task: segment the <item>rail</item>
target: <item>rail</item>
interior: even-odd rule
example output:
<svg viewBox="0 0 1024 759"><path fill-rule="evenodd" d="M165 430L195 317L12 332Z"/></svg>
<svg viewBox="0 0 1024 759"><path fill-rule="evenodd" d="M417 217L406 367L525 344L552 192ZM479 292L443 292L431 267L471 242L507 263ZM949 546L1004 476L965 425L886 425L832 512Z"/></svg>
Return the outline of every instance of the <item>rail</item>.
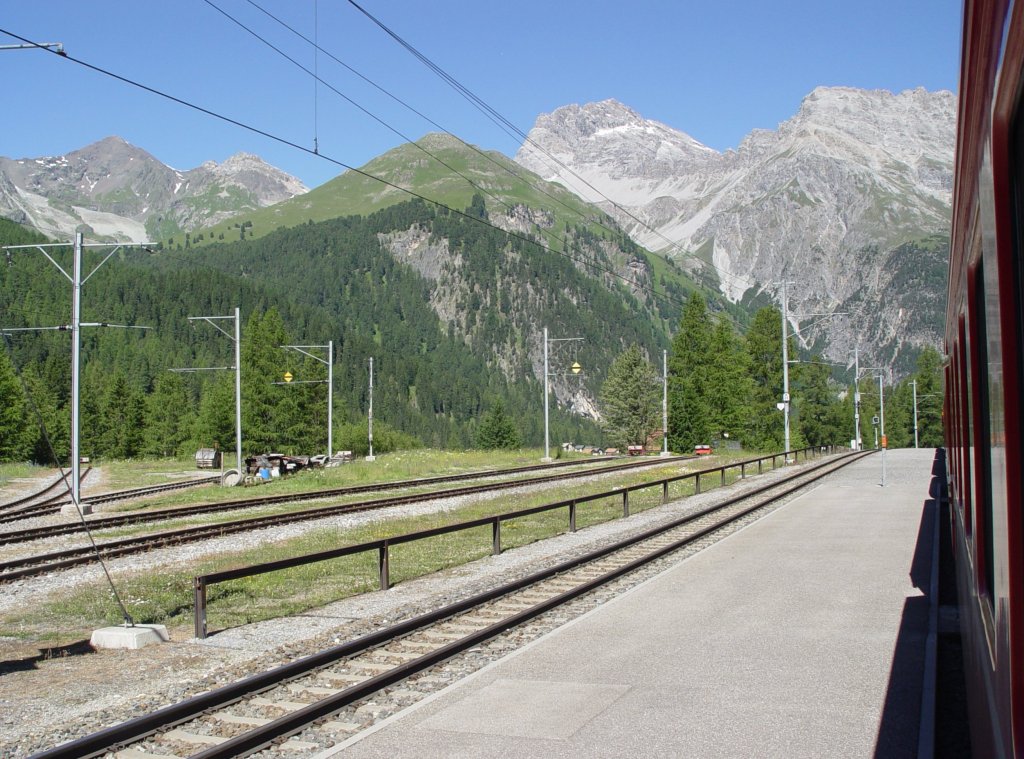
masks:
<svg viewBox="0 0 1024 759"><path fill-rule="evenodd" d="M622 499L623 518L629 516L629 493L656 487L662 487L662 504L668 501L669 484L694 478L694 492L699 495L701 478L719 474L721 485L725 484L727 470L740 469L740 479L746 478L747 468L757 464L758 473L763 472L764 463L771 460L773 470L781 457L785 463L799 461L801 453L805 461L815 454L834 453L835 446L814 446L750 459L660 479L650 482L577 497L529 508L452 524L310 554L201 575L193 577L194 629L196 638L203 639L208 638L207 607L207 590L211 585L368 552L377 552L380 590L390 589L390 548L397 545L490 525L492 536L492 556L501 554L501 522L565 508L568 509L568 528L570 532L576 532L576 514L578 505L620 495Z"/></svg>

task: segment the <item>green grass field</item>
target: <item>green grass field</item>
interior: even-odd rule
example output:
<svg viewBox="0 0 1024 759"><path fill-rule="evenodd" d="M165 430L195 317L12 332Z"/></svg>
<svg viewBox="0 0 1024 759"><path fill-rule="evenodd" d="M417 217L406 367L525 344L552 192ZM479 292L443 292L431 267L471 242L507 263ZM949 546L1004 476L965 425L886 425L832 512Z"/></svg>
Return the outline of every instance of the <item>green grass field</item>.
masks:
<svg viewBox="0 0 1024 759"><path fill-rule="evenodd" d="M188 637L192 626L192 576L285 558L289 558L532 507L588 494L655 481L681 469L677 462L670 471L662 468L610 475L597 482L579 481L531 495L503 495L479 500L452 510L411 517L372 520L352 529L315 529L299 537L246 550L219 554L186 567L134 573L116 578L120 593L135 621L161 623ZM366 553L210 586L208 616L211 631L293 614L378 587L376 552ZM0 615L0 636L50 645L78 632L84 638L94 628L122 621L108 586L100 581L55 595L27 609ZM485 526L399 546L390 555L392 584L482 558L491 552L491 529ZM390 466L383 455L373 465L379 482L384 471L398 479L460 468L464 471L493 467L498 463L492 454L417 451L405 454L391 454ZM504 551L557 535L568 530L568 514L565 508L503 522L502 543ZM617 495L579 506L576 529L622 517L622 497ZM631 514L653 508L661 503L661 487L653 487L630 495ZM533 451L500 455L504 467L538 460ZM692 480L670 486L671 500L693 494ZM324 473L350 483L358 468L355 464ZM702 480L702 490L720 485L718 475ZM692 462L686 470L707 467L711 461ZM727 483L738 478L738 470L727 475ZM250 489L267 492L276 485Z"/></svg>

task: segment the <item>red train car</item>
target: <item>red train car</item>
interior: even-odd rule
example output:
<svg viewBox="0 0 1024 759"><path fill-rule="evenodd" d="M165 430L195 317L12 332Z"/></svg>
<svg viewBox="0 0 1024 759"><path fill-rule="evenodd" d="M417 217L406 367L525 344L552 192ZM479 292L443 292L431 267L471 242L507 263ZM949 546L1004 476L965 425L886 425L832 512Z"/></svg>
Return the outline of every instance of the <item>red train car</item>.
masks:
<svg viewBox="0 0 1024 759"><path fill-rule="evenodd" d="M1024 756L1024 513L1022 487L1024 459L1021 401L1024 396L1024 99L1024 2L1008 0L965 0L964 11L947 316L944 417L946 429L950 502L973 751L976 756Z"/></svg>

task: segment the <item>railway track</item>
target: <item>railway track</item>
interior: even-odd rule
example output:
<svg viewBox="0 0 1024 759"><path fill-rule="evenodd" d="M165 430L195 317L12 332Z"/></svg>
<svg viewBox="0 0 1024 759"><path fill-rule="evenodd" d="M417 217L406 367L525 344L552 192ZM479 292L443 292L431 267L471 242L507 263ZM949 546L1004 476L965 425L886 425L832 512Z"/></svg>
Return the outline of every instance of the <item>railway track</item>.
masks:
<svg viewBox="0 0 1024 759"><path fill-rule="evenodd" d="M221 476L217 475L171 483L122 490L99 494L81 499L83 504L95 505L122 500L127 500L144 496L180 490L219 482ZM71 503L71 499L59 494L40 503L31 504L22 508L0 513L0 524L7 524L35 517L59 513L63 506ZM81 475L83 480L90 469Z"/></svg>
<svg viewBox="0 0 1024 759"><path fill-rule="evenodd" d="M564 616L563 607L639 570L676 551L706 544L752 520L795 492L869 453L854 453L810 467L794 475L526 577L337 646L319 652L35 755L39 759L63 759L98 756L130 747L130 755L192 756L210 759L248 755L266 748L287 749L289 757L314 754L336 745L369 726L372 721L357 706L372 696L378 708L382 701L398 702L394 709L428 695L444 678L430 678L431 669L552 611Z"/></svg>
<svg viewBox="0 0 1024 759"><path fill-rule="evenodd" d="M44 500L35 503L36 500L62 485L67 489L67 483L70 477L70 471L59 476L52 482L34 493L0 505L0 517L4 517L8 514L15 513L27 508L33 508L48 505L53 505L59 499L64 498L64 493L58 493L50 496ZM88 467L80 473L79 482L84 482L92 467Z"/></svg>
<svg viewBox="0 0 1024 759"><path fill-rule="evenodd" d="M604 463L612 459L583 459L569 461L423 478L312 491L308 493L290 494L225 501L176 508L141 511L135 515L97 516L87 520L90 526L103 520L128 519L120 522L103 522L107 526L113 526L239 509L367 492L382 491L440 483L486 478L518 473ZM219 480L218 476L181 483L175 483L118 491L83 499L87 503L94 504L127 499L209 483ZM48 526L51 533L30 538L47 537L84 531L85 527L78 521L69 524ZM10 542L24 542L20 534L31 534L33 530L15 531L0 532L0 545ZM10 519L0 513L0 525L31 517L55 513L58 509L36 513L21 512ZM668 461L688 460L694 456L670 457ZM55 505L60 506L70 502L65 500Z"/></svg>
<svg viewBox="0 0 1024 759"><path fill-rule="evenodd" d="M158 532L147 535L98 543L95 550L91 545L19 558L0 562L0 584L95 562L100 559L135 554L158 548L219 537L223 535L428 500L484 493L557 481L661 465L687 457L630 461L597 469L544 475L540 477L457 487L342 504L335 504L291 512ZM274 496L264 499L215 504L105 517L88 521L91 530L100 530L141 522L167 519L238 508L290 502L307 498L337 497L380 486L358 486L316 492L300 498L294 495ZM84 531L82 523L69 523L0 534L0 545L8 545ZM408 482L394 487L408 487L452 479L447 476ZM500 474L538 468L528 467L515 470L499 470ZM488 475L477 473L472 476L497 476L493 471Z"/></svg>

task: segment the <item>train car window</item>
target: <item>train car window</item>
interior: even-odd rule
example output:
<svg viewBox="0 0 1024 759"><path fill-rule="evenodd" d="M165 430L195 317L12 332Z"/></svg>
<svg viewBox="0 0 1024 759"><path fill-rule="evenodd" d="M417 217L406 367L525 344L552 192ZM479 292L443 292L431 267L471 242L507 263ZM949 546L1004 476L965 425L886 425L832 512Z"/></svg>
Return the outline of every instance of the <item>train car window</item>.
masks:
<svg viewBox="0 0 1024 759"><path fill-rule="evenodd" d="M1018 102L1010 131L1009 162L1010 193L1012 206L1012 247L1006 251L1000 251L1000 256L1008 254L1008 262L1014 274L1013 278L1016 313L1008 315L1010 323L1016 320L1016 335L1011 336L1016 349L1016 357L1000 356L1006 372L1016 371L1016 377L1024 377L1024 278L1024 265L1021 258L1024 247L1024 97L1018 93ZM1019 420L1021 413L1021 398L1007 394L1001 411L1004 418L1018 418L1016 427L1009 422L995 430L1005 448L1016 447L1015 460L1005 457L1002 461L1005 471L1014 473L1017 484L1024 468L1024 449L1021 445ZM1021 504L1007 495L1005 505L999 504L1006 514L1011 556L1019 556L1024 544L1024 537L1020 515ZM1008 303L1002 307L1012 309L1013 305ZM1014 495L1020 493L1019 486Z"/></svg>
<svg viewBox="0 0 1024 759"><path fill-rule="evenodd" d="M984 262L979 261L977 266L968 270L968 307L971 349L969 373L973 380L972 407L971 412L973 424L972 436L974 444L972 453L975 470L971 473L974 484L975 521L978 544L976 569L981 593L992 607L994 594L993 514L991 486L991 449L988 366L988 346L986 330Z"/></svg>
<svg viewBox="0 0 1024 759"><path fill-rule="evenodd" d="M963 513L962 474L960 470L961 452L960 423L960 409L959 396L960 380L958 370L958 350L955 343L950 350L951 360L947 369L949 377L949 401L951 413L948 420L951 440L951 446L949 454L949 473L952 483L952 495L954 507L963 520Z"/></svg>
<svg viewBox="0 0 1024 759"><path fill-rule="evenodd" d="M943 422L947 452L947 476L950 486L951 507L957 508L956 487L957 478L956 465L956 453L957 449L956 436L956 425L952 423L956 419L954 410L955 406L952 399L955 392L955 379L951 363L947 359L944 369L944 383L945 391L943 399ZM951 350L947 344L947 357Z"/></svg>
<svg viewBox="0 0 1024 759"><path fill-rule="evenodd" d="M957 370L960 379L958 396L960 407L960 447L961 495L963 502L964 525L968 535L973 535L973 516L974 506L972 474L974 470L972 454L974 441L970 399L973 388L970 375L967 370L966 357L970 350L966 331L964 314L961 313L958 320Z"/></svg>

